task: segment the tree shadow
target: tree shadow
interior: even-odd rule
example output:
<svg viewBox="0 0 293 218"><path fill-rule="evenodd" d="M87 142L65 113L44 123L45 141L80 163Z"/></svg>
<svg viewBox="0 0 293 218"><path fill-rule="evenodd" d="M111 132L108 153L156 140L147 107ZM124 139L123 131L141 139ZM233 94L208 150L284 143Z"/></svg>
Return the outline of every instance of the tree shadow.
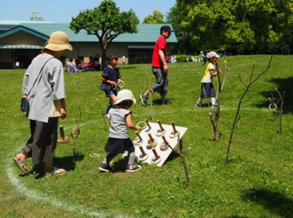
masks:
<svg viewBox="0 0 293 218"><path fill-rule="evenodd" d="M243 199L247 201L247 200L252 201L261 205L266 209L273 213L286 218L291 218L293 214L293 203L292 199L288 198L281 193L265 189L250 189L243 195Z"/></svg>
<svg viewBox="0 0 293 218"><path fill-rule="evenodd" d="M278 89L282 96L283 96L283 92L285 94L284 101L283 110L283 114L289 113L293 113L292 106L293 108L293 91L292 87L293 81L293 77L288 77L290 78L274 78L268 81L277 85L274 86ZM262 91L261 94L263 96L267 99L265 102L260 102L259 104L255 105L260 108L268 108L271 102L269 98L275 103L277 103L277 106L279 110L281 101L279 95L275 89L274 90Z"/></svg>

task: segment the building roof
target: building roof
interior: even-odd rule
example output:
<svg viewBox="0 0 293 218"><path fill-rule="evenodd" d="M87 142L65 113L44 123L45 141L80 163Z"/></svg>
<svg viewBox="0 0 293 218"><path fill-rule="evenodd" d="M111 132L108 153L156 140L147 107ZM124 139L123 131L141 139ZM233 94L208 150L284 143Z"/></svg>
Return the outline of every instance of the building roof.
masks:
<svg viewBox="0 0 293 218"><path fill-rule="evenodd" d="M41 38L47 40L52 32L57 31L63 31L69 35L70 42L97 42L98 38L94 35L87 35L86 31L82 30L76 35L69 27L69 23L61 23L39 22L14 22L14 28L7 30L0 34L0 39L5 36L9 35L18 31L24 31ZM157 39L160 34L160 28L163 24L138 24L137 28L139 32L134 34L124 33L120 35L111 42L114 43L125 43L129 44L134 43L132 44L143 43L154 43ZM178 42L176 37L174 33L173 33L168 40L167 39L168 44L175 44ZM0 25L5 25L5 23L1 20ZM13 21L12 23L7 22L7 24L13 25Z"/></svg>

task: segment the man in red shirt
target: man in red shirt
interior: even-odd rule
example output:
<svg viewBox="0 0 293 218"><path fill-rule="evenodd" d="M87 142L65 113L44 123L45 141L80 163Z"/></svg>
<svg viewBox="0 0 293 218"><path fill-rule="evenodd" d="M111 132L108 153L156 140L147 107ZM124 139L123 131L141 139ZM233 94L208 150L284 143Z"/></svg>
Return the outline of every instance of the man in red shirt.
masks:
<svg viewBox="0 0 293 218"><path fill-rule="evenodd" d="M156 83L151 86L145 93L139 95L143 105L146 105L149 94L151 94L155 92L158 92L161 96L161 100L162 104L166 103L165 95L166 96L168 89L168 69L166 57L167 55L167 44L166 39L168 39L173 31L168 25L165 25L160 28L160 34L161 34L158 38L156 42L153 50L152 61L152 71L156 78Z"/></svg>

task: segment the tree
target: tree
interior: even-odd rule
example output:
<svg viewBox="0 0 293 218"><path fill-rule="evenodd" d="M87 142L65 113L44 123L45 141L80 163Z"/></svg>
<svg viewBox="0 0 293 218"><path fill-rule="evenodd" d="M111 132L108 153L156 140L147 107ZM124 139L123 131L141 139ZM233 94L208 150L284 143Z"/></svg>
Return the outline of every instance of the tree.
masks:
<svg viewBox="0 0 293 218"><path fill-rule="evenodd" d="M78 16L72 18L72 20L70 23L70 28L74 33L78 34L81 30L85 30L89 35L96 35L99 41L100 46L102 53L102 68L106 67L106 52L108 47L113 40L119 35L123 33L138 33L137 25L139 24L139 20L136 15L132 10L125 12L120 13L119 8L120 7L116 7L116 3L111 0L104 0L100 5L100 6L93 9L80 12Z"/></svg>
<svg viewBox="0 0 293 218"><path fill-rule="evenodd" d="M144 24L157 24L164 23L163 19L164 17L164 15L160 12L156 10L155 10L152 15L150 15L144 18L145 19L141 22Z"/></svg>
<svg viewBox="0 0 293 218"><path fill-rule="evenodd" d="M191 46L190 41L190 39L187 28L182 26L181 23L183 21L187 22L188 20L187 16L184 15L187 13L187 9L183 7L181 8L178 4L174 5L176 6L171 8L169 13L167 13L167 17L166 21L167 23L171 23L173 28L175 31L178 42L176 46L174 48L174 53L179 54L192 54L194 50Z"/></svg>
<svg viewBox="0 0 293 218"><path fill-rule="evenodd" d="M271 0L260 0L256 1L244 0L233 0L229 1L225 0L177 0L176 4L168 15L167 20L171 22L179 41L185 43L183 49L190 50L201 50L210 51L208 50L225 51L240 54L255 53L288 52L292 46L293 24L293 0L285 0L281 1Z"/></svg>

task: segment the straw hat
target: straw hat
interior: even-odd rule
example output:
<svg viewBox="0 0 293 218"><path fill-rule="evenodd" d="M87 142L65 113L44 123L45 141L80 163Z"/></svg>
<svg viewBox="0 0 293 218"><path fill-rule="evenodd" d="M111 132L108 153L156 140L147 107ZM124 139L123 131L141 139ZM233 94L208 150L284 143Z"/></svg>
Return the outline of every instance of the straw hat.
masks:
<svg viewBox="0 0 293 218"><path fill-rule="evenodd" d="M56 31L51 34L49 39L45 44L44 48L47 49L54 51L58 51L65 50L65 49L72 50L72 46L70 45L68 35L64 32L60 31Z"/></svg>
<svg viewBox="0 0 293 218"><path fill-rule="evenodd" d="M116 105L120 103L125 100L131 100L133 103L134 104L136 103L136 99L134 98L133 93L129 90L126 89L119 91L117 95L116 102L114 104Z"/></svg>

